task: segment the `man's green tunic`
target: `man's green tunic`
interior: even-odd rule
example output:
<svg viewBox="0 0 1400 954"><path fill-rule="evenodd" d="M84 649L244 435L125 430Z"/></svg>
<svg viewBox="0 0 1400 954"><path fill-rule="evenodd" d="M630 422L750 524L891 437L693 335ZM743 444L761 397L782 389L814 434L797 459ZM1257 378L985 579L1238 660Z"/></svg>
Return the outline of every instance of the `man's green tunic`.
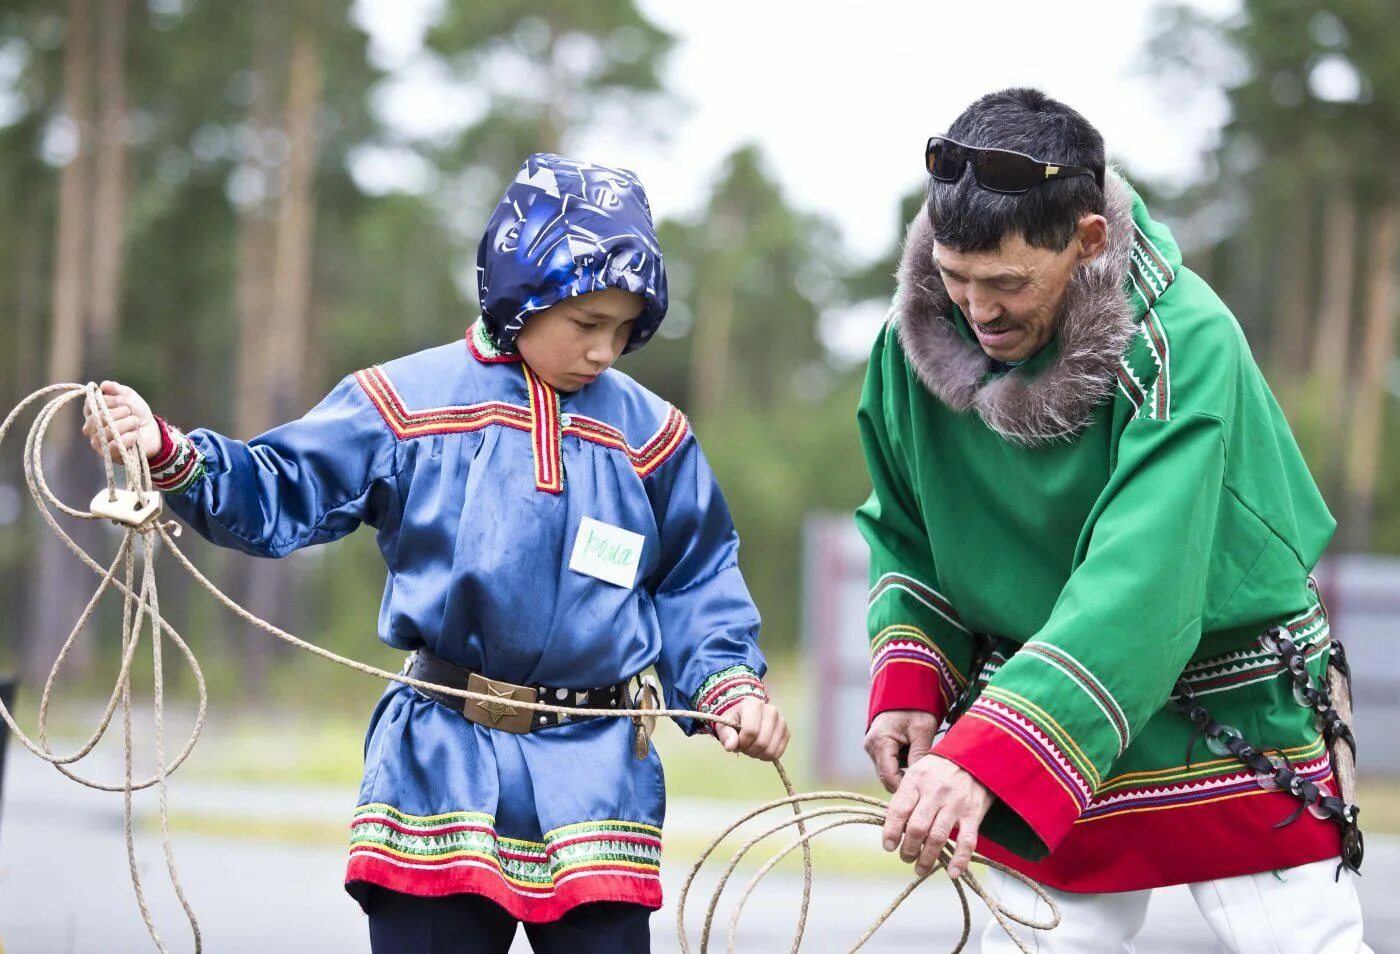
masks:
<svg viewBox="0 0 1400 954"><path fill-rule="evenodd" d="M1304 776L1335 793L1328 755L1312 709L1299 702L1279 656L1258 640L1270 624L1283 625L1304 649L1315 686L1326 670L1328 621L1307 579L1335 527L1234 317L1200 277L1183 267L1176 243L1120 178L1110 177L1110 247L1087 286L1074 288L1058 338L1030 363L994 374L938 278L925 211L910 229L894 312L873 350L858 418L874 491L856 517L871 550L870 632L873 680L870 712L917 708L954 721L933 750L966 768L996 795L980 849L1053 886L1072 891L1121 891L1211 879L1305 863L1338 855L1339 826L1308 813L1281 829L1272 827L1299 806L1222 750L1197 744L1187 765L1192 728L1169 701L1182 678L1211 713L1259 748L1281 751ZM993 650L974 676L978 643Z"/></svg>

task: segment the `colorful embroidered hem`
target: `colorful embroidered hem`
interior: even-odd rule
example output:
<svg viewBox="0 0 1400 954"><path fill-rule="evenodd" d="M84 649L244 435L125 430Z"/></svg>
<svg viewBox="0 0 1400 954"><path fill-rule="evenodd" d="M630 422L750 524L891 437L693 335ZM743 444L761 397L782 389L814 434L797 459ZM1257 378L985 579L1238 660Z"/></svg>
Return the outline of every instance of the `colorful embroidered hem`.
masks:
<svg viewBox="0 0 1400 954"><path fill-rule="evenodd" d="M162 447L156 456L149 461L153 486L162 493L183 494L205 474L203 457L186 435L157 416L157 422L162 432Z"/></svg>
<svg viewBox="0 0 1400 954"><path fill-rule="evenodd" d="M722 715L746 698L757 698L766 703L769 699L767 690L754 669L744 665L738 665L720 671L710 676L693 696L692 705L695 710L717 716ZM713 733L714 723L706 723L705 729Z"/></svg>
<svg viewBox="0 0 1400 954"><path fill-rule="evenodd" d="M1029 862L983 836L976 850L1050 887L1080 893L1132 891L1219 879L1291 867L1340 856L1341 842L1337 824L1306 813L1282 829L1274 828L1297 808L1297 801L1285 793L1261 789L1252 777L1211 790L1182 786L1157 806L1144 797L1136 807L1100 813L1077 822L1048 858ZM1326 770L1320 780L1331 784L1331 771Z"/></svg>
<svg viewBox="0 0 1400 954"><path fill-rule="evenodd" d="M497 836L491 814L460 812L431 816L411 816L383 803L358 807L351 828L351 847L346 882L353 894L356 883L372 884L420 897L472 892L489 898L520 920L535 922L555 921L578 904L600 901L621 901L658 909L662 902L660 878L661 829L645 824L614 820L573 824L545 833L542 843Z"/></svg>

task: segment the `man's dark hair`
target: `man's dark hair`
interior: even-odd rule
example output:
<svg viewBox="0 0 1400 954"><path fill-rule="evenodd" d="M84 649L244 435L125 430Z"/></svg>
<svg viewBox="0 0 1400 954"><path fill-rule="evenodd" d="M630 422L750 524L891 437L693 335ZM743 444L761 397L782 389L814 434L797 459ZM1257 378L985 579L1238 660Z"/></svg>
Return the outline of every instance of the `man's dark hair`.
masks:
<svg viewBox="0 0 1400 954"><path fill-rule="evenodd" d="M996 250L1006 236L1020 234L1030 246L1060 251L1069 244L1079 219L1085 214L1103 214L1106 199L1092 176L1077 176L1047 181L1022 194L1005 195L979 187L969 165L955 184L930 179L928 201L936 242L964 253ZM1105 167L1103 136L1078 112L1033 88L1013 88L983 96L965 110L948 130L947 137L970 146L998 148L1016 151L1046 162L1090 167L1101 174Z"/></svg>

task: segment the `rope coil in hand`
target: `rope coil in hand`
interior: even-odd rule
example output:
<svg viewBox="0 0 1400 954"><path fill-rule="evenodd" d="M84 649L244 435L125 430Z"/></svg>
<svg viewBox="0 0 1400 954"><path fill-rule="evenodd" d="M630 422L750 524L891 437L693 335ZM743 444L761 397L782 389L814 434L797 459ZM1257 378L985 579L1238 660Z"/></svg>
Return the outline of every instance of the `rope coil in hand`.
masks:
<svg viewBox="0 0 1400 954"><path fill-rule="evenodd" d="M198 921L180 883L169 831L167 779L188 759L203 728L208 702L206 682L192 649L160 613L155 574L155 544L162 541L184 569L217 600L244 621L300 649L371 676L469 700L492 702L533 711L592 717L673 717L740 727L728 718L689 710L655 709L598 710L507 700L419 680L349 659L287 633L244 609L210 582L174 543L181 530L174 521L159 521L158 493L153 487L149 465L138 447L122 447L126 489L119 490L110 454L102 454L107 488L86 512L66 505L52 492L43 475L42 442L57 413L80 398L99 424L100 447L117 433L103 394L97 384L55 384L29 395L0 423L0 445L25 409L44 399L26 439L23 458L27 487L43 520L80 561L101 578L99 584L61 648L46 681L40 701L36 742L19 727L10 711L0 701L0 716L27 749L69 778L92 789L123 794L125 840L130 876L143 919L158 952L169 954L150 912L136 863L132 818L132 794L148 788L158 789L161 838L169 879L190 924L196 953L203 949ZM791 950L797 953L806 927L812 883L811 841L820 834L850 824L883 825L887 802L846 791L797 794L781 762L773 762L787 795L746 814L710 843L688 873L677 904L677 932L681 952L690 953L685 924L686 900L698 873L727 836L771 810L789 807L793 813L741 846L731 858L710 898L700 940L700 954L708 951L713 922L724 887L744 857L764 839L795 827L798 834L750 878L730 919L726 947L732 953L741 911L762 878L793 851L801 851L804 872L802 899ZM102 597L113 588L123 595L121 663L115 686L92 736L70 756L55 754L47 737L48 712L58 674ZM199 703L192 732L173 760L165 761L162 636L168 637L186 658L197 685ZM152 633L155 773L136 782L133 767L131 669L144 627ZM1059 909L1042 886L1000 864L975 853L974 859L1023 882L1051 907L1052 919L1041 923L1005 910L980 884L969 869L954 881L964 916L962 935L953 953L963 951L972 930L967 889L977 895L1022 952L1031 953L1012 925L1047 931L1060 924ZM117 784L90 779L69 768L92 752L107 731L119 704L122 712L125 780ZM104 568L58 524L53 510L81 520L117 519L125 529L114 560ZM860 949L899 906L928 876L913 879L850 949ZM933 870L945 867L953 854L945 845ZM127 520L112 515L128 503L134 512ZM805 811L804 804L845 802Z"/></svg>

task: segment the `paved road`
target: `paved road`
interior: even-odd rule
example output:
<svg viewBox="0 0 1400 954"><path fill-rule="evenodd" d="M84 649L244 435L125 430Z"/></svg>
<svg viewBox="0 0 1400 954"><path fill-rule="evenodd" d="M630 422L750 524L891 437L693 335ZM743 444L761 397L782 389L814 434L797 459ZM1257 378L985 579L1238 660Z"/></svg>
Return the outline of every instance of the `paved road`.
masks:
<svg viewBox="0 0 1400 954"><path fill-rule="evenodd" d="M41 954L147 952L154 950L140 919L129 882L122 835L120 796L94 792L71 783L21 750L7 768L3 829L0 833L0 938L6 954ZM279 845L185 830L176 835L176 860L211 954L286 951L361 954L368 951L362 915L339 887L345 857L340 847ZM355 792L296 789L288 792L203 784L176 779L171 798L182 816L245 817L275 810L281 817L320 822L349 816ZM844 951L903 884L893 879L850 879L820 873L805 951L815 954ZM927 954L951 949L961 922L952 891L928 885L883 928L867 950ZM1400 954L1400 907L1394 903L1400 881L1400 839L1376 838L1368 843L1367 876L1359 882L1368 913L1370 942L1378 954ZM1184 891L1171 889L1155 897L1139 950L1146 954L1218 951ZM768 879L746 914L738 950L764 952L787 951L800 891L796 878ZM172 951L192 950L188 929L165 877L158 838L138 837L138 855L153 911ZM672 803L671 822L698 835L712 833L734 816L734 807L709 803ZM666 954L677 951L670 906L653 920L656 952ZM666 873L667 897L674 902L685 870L674 864ZM156 802L148 796L139 800L149 819ZM853 837L874 837L875 830L853 829ZM692 945L701 915L692 920ZM514 950L526 951L522 935ZM975 911L979 927L986 915Z"/></svg>

